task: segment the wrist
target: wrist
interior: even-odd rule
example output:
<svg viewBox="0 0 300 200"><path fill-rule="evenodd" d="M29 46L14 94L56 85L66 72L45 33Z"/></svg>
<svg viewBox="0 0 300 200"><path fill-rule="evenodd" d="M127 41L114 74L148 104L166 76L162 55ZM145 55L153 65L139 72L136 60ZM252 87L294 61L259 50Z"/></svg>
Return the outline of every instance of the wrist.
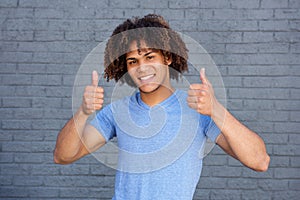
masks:
<svg viewBox="0 0 300 200"><path fill-rule="evenodd" d="M221 130L223 126L225 121L226 113L227 110L226 109L220 102L216 101L214 105L213 111L211 117L212 119Z"/></svg>

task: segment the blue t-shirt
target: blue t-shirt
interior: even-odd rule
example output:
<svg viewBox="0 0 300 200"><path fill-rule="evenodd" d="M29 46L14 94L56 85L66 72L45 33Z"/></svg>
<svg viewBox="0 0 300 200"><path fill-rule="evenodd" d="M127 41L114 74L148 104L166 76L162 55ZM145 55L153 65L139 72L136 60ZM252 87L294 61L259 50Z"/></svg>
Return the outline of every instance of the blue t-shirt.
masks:
<svg viewBox="0 0 300 200"><path fill-rule="evenodd" d="M203 151L207 137L214 142L220 133L219 129L211 119L210 117L200 114L188 107L186 100L187 96L186 92L177 89L170 97L154 107L150 107L141 100L139 91L133 95L114 102L103 108L90 123L104 136L107 142L116 136L119 150L116 176L114 200L148 200L165 199L192 200L201 173L202 165Z"/></svg>

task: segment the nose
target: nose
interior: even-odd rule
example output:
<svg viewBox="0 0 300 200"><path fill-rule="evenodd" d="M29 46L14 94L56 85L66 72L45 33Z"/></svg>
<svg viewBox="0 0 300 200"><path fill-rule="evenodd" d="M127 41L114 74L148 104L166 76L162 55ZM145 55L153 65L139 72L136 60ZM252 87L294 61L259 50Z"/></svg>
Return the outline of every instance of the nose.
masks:
<svg viewBox="0 0 300 200"><path fill-rule="evenodd" d="M140 73L146 71L148 67L147 64L143 63L140 63L138 67L137 68L137 72Z"/></svg>

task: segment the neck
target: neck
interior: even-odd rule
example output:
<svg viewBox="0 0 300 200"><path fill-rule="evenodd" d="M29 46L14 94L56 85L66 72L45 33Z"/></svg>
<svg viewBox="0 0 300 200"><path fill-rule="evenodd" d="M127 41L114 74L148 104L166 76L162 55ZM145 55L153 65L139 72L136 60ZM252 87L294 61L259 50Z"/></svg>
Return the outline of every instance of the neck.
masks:
<svg viewBox="0 0 300 200"><path fill-rule="evenodd" d="M144 103L151 107L152 107L160 103L172 95L175 90L174 88L170 86L170 87L161 86L158 89L149 93L146 93L142 91L140 91L141 97Z"/></svg>

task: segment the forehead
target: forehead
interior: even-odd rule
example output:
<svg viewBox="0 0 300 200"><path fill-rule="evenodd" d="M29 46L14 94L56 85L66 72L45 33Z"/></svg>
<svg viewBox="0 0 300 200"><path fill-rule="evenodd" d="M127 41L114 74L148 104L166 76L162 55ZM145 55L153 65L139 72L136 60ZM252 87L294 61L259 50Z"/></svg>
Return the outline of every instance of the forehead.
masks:
<svg viewBox="0 0 300 200"><path fill-rule="evenodd" d="M138 45L136 41L131 42L131 44L129 46L129 50L126 54L126 57L137 55L139 55L150 52L150 51L154 52L158 52L158 50L148 47L146 43L143 40L138 43L140 43L138 47Z"/></svg>

